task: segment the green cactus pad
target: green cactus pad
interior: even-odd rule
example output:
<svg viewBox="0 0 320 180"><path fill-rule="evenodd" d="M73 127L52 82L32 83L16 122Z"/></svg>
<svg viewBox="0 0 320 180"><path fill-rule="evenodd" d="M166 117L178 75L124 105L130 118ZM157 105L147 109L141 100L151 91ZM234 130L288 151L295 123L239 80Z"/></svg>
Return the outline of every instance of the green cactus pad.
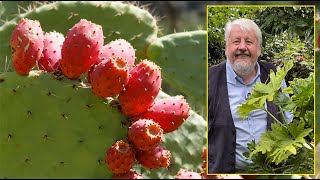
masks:
<svg viewBox="0 0 320 180"><path fill-rule="evenodd" d="M26 13L20 15L0 27L0 72L9 71L13 71L13 66L11 62L11 58L10 39L12 31L21 18L27 18L39 21L44 32L56 31L66 35L69 29L71 28L83 18L102 26L105 38L104 43L106 44L111 41L120 38L127 40L136 50L137 61L146 57L146 48L157 36L158 28L156 24L156 19L146 10L134 5L121 2L107 1L103 2L93 1L94 2L86 1L61 1L43 5ZM9 68L5 71L5 61L7 58L7 65Z"/></svg>
<svg viewBox="0 0 320 180"><path fill-rule="evenodd" d="M161 67L164 80L174 87L178 90L184 93L188 96L193 98L197 102L205 106L206 102L206 31L200 30L196 30L198 31L182 32L168 35L157 39L148 47L147 52L147 58L153 61Z"/></svg>
<svg viewBox="0 0 320 180"><path fill-rule="evenodd" d="M110 178L112 175L105 163L105 155L106 149L112 145L116 140L127 138L127 128L122 124L127 120L118 109L105 100L100 99L94 96L91 90L82 83L76 80L61 79L57 80L52 74L46 73L39 71L31 71L28 76L21 76L14 72L0 73L0 178Z"/></svg>
<svg viewBox="0 0 320 180"><path fill-rule="evenodd" d="M8 21L12 19L17 15L19 11L23 9L27 9L28 7L33 5L34 6L38 4L39 5L41 5L33 1L0 1L0 17L1 21L0 22L0 26L1 26L6 22L4 21Z"/></svg>
<svg viewBox="0 0 320 180"><path fill-rule="evenodd" d="M182 168L195 171L200 173L202 170L202 151L206 144L206 122L204 118L196 113L192 110L190 110L190 117L176 130L172 132L164 134L161 144L163 147L171 152L171 165L167 168L162 168L154 169L150 170L139 165L134 167L137 172L141 173L143 177L147 178L156 179L173 179L178 172L180 168ZM169 95L161 91L157 97L157 99L168 97Z"/></svg>

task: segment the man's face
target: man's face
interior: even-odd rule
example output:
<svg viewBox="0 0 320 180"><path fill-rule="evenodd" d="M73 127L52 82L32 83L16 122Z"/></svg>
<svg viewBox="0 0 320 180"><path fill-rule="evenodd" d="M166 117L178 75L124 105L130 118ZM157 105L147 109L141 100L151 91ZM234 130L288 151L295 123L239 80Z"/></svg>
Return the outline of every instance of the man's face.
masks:
<svg viewBox="0 0 320 180"><path fill-rule="evenodd" d="M233 68L239 76L251 74L255 69L256 62L261 53L261 49L258 40L254 31L255 30L246 31L242 30L238 25L234 26L233 26L230 32L229 37L227 40L226 45L226 49L225 54L229 60Z"/></svg>

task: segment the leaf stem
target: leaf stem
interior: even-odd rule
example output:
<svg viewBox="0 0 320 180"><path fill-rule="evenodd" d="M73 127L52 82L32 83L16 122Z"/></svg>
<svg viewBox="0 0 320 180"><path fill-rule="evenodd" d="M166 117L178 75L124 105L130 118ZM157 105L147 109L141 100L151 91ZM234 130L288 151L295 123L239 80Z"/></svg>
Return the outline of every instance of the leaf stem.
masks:
<svg viewBox="0 0 320 180"><path fill-rule="evenodd" d="M288 127L287 119L286 119L284 115L284 111L282 110L281 106L277 105L280 110L281 115L286 127Z"/></svg>
<svg viewBox="0 0 320 180"><path fill-rule="evenodd" d="M282 123L276 118L266 109L264 110L277 122L282 125L284 124Z"/></svg>

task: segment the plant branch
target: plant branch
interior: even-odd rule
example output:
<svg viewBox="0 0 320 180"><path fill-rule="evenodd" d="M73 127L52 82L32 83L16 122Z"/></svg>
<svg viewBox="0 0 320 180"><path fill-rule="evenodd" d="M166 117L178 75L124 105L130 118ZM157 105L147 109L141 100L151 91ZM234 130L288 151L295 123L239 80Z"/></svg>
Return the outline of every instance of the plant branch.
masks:
<svg viewBox="0 0 320 180"><path fill-rule="evenodd" d="M280 105L277 105L279 109L281 109L280 111L281 115L286 127L288 127L287 119L285 118L284 113L282 110L282 109Z"/></svg>
<svg viewBox="0 0 320 180"><path fill-rule="evenodd" d="M282 125L284 124L282 123L276 118L266 109L264 110L277 122Z"/></svg>

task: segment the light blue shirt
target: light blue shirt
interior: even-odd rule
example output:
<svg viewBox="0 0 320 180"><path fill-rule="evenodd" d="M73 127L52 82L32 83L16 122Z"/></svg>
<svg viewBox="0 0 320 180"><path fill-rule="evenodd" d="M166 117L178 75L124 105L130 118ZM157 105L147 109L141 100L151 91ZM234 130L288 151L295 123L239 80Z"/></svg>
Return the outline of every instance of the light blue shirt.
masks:
<svg viewBox="0 0 320 180"><path fill-rule="evenodd" d="M255 110L251 111L245 119L240 118L236 112L238 107L241 103L245 103L246 99L248 95L252 91L253 87L257 82L261 82L260 77L260 67L257 62L257 71L256 75L250 83L246 85L241 78L235 73L230 64L229 60L227 60L226 67L227 84L228 90L229 100L232 116L236 130L236 169L245 170L248 164L252 163L252 161L247 159L243 155L244 152L250 152L247 148L247 144L251 141L259 142L262 134L266 132L267 128L267 112L260 110ZM291 122L293 118L293 114L289 112L284 113L287 122ZM282 83L282 88L286 87L285 80ZM266 109L266 103L265 106Z"/></svg>

